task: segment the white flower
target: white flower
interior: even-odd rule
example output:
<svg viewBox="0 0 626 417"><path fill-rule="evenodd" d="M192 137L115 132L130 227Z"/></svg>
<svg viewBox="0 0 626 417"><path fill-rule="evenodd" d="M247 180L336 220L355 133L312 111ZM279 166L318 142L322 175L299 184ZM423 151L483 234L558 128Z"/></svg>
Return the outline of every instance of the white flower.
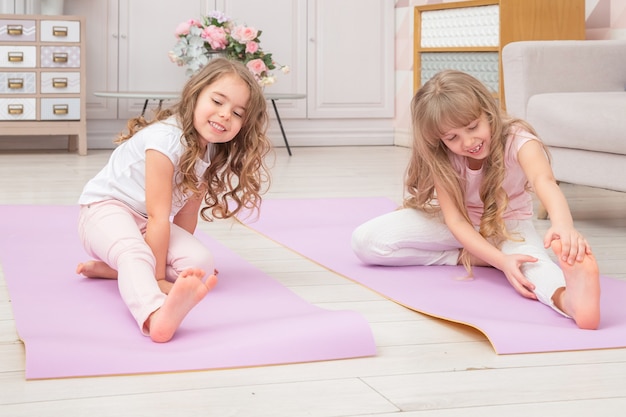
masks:
<svg viewBox="0 0 626 417"><path fill-rule="evenodd" d="M274 84L276 80L275 77L270 75L271 76L268 76L261 78L260 83L264 86L268 86Z"/></svg>

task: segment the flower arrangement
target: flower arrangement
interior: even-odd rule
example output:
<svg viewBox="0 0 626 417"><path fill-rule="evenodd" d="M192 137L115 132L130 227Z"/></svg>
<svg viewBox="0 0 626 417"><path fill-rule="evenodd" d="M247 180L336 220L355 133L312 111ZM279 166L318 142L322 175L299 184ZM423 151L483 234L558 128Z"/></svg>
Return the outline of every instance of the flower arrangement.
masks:
<svg viewBox="0 0 626 417"><path fill-rule="evenodd" d="M213 11L199 20L193 19L180 23L174 32L178 40L169 56L172 61L180 66L187 65L186 74L190 76L204 66L215 55L221 55L231 59L243 62L262 86L273 84L276 80L270 71L278 68L284 73L289 73L289 67L276 64L273 59L271 53L263 51L260 45L260 38L262 31L258 30L253 27L237 24L220 11Z"/></svg>

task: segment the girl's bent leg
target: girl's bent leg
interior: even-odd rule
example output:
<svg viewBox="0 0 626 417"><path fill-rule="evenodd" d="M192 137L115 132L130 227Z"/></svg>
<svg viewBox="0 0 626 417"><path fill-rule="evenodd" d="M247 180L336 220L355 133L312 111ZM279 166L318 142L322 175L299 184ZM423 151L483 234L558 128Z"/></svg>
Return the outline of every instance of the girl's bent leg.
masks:
<svg viewBox="0 0 626 417"><path fill-rule="evenodd" d="M532 256L538 259L537 262L530 262L523 264L520 268L525 277L535 285L534 293L540 302L550 307L563 316L570 317L567 313L554 303L553 296L557 290L565 287L565 278L559 266L551 259L549 254L543 244L543 239L538 235L531 219L527 220L510 220L506 222L507 230L512 233L515 240L508 240L503 243L501 247L502 252L506 254L524 254Z"/></svg>
<svg viewBox="0 0 626 417"><path fill-rule="evenodd" d="M364 262L368 264L392 266L421 265L457 265L459 250L461 246L444 223L440 215L429 215L418 210L405 208L382 215L363 224L354 231L352 237L352 248L356 255Z"/></svg>
<svg viewBox="0 0 626 417"><path fill-rule="evenodd" d="M142 331L145 322L149 316L163 305L165 298L155 278L155 261L151 249L146 243L142 233L145 228L146 219L142 217L120 202L112 200L81 207L79 219L79 233L84 246L89 255L102 261L118 272L118 287L122 298Z"/></svg>
<svg viewBox="0 0 626 417"><path fill-rule="evenodd" d="M175 281L182 272L191 268L204 270L206 273L213 274L215 268L213 256L207 247L194 236L187 231L176 225L172 224L170 228L170 238L167 259L166 279L171 282Z"/></svg>

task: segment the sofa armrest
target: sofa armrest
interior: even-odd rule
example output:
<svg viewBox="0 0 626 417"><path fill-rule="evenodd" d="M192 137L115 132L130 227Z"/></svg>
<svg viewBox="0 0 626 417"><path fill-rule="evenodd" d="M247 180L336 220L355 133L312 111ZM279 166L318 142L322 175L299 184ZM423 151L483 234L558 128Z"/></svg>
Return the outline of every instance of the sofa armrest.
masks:
<svg viewBox="0 0 626 417"><path fill-rule="evenodd" d="M542 93L567 92L624 91L626 87L626 40L557 40L555 41L520 41L506 44L502 52L503 80L507 112L515 117L526 118L527 101L534 95Z"/></svg>

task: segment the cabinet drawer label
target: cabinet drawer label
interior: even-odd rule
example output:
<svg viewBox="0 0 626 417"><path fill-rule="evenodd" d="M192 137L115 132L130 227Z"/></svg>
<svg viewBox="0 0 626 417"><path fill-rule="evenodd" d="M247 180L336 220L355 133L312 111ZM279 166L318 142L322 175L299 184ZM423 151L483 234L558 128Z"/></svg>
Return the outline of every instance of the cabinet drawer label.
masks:
<svg viewBox="0 0 626 417"><path fill-rule="evenodd" d="M58 115L67 115L69 112L69 105L65 104L56 104L58 105L53 105L53 114Z"/></svg>
<svg viewBox="0 0 626 417"><path fill-rule="evenodd" d="M57 52L53 53L53 62L56 63L67 63L68 61L68 54L64 52Z"/></svg>
<svg viewBox="0 0 626 417"><path fill-rule="evenodd" d="M66 78L53 78L52 81L52 86L55 88L67 88L68 84L68 79Z"/></svg>
<svg viewBox="0 0 626 417"><path fill-rule="evenodd" d="M11 24L7 25L7 34L13 36L21 36L23 33L23 26L21 25L9 25Z"/></svg>
<svg viewBox="0 0 626 417"><path fill-rule="evenodd" d="M7 57L8 62L14 62L12 63L23 62L24 60L24 56L23 52L19 51L9 51Z"/></svg>
<svg viewBox="0 0 626 417"><path fill-rule="evenodd" d="M7 83L9 89L22 89L24 86L24 79L22 78L9 78Z"/></svg>
<svg viewBox="0 0 626 417"><path fill-rule="evenodd" d="M68 35L68 27L64 26L53 26L52 31L53 36L60 37L67 37Z"/></svg>
<svg viewBox="0 0 626 417"><path fill-rule="evenodd" d="M8 107L7 111L9 115L20 115L24 113L24 106L21 104L9 104Z"/></svg>

